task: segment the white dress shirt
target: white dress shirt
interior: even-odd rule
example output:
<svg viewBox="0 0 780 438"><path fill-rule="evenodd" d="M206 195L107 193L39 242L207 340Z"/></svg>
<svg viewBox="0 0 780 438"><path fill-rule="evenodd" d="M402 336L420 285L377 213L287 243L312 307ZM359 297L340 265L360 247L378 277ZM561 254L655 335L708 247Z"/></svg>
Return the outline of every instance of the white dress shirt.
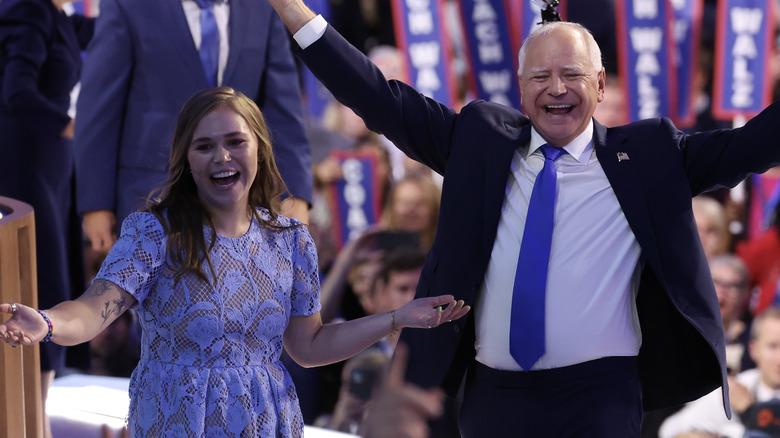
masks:
<svg viewBox="0 0 780 438"><path fill-rule="evenodd" d="M222 84L224 71L226 66L229 52L229 33L228 29L230 8L228 1L216 1L213 7L213 11L218 30L220 40L219 46L217 86ZM185 13L196 49L199 50L201 43L200 9L197 3L193 0L182 0L182 6Z"/></svg>
<svg viewBox="0 0 780 438"><path fill-rule="evenodd" d="M609 356L636 356L640 350L641 336L636 309L635 298L638 287L640 247L628 224L612 188L597 159L592 143L593 125L592 120L585 131L563 148L568 152L555 162L558 188L546 294L545 331L546 352L531 369L557 368ZM533 128L530 144L517 149L512 162L497 233L479 300L475 308L477 360L491 368L506 370L522 370L509 353L509 329L514 281L528 206L536 176L543 166L544 159L539 147L546 142Z"/></svg>

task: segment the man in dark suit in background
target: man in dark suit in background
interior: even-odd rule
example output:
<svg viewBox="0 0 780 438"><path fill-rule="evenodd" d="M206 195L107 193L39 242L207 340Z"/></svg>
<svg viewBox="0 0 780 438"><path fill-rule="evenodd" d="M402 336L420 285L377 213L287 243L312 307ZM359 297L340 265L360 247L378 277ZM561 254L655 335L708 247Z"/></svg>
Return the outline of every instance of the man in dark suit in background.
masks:
<svg viewBox="0 0 780 438"><path fill-rule="evenodd" d="M282 213L306 221L312 193L310 150L305 135L298 76L284 27L267 3L250 0L213 1L203 0L102 0L94 38L88 50L77 108L78 115L75 132L77 191L78 210L83 214L83 227L95 250L106 251L114 241L115 222L121 223L125 216L142 206L146 195L165 179L173 131L177 114L186 99L199 90L214 85L230 86L253 99L262 110L273 136L274 154L283 178L293 197L300 199ZM201 7L207 8L218 31L218 56L210 82L198 54L204 40Z"/></svg>
<svg viewBox="0 0 780 438"><path fill-rule="evenodd" d="M723 332L716 296L691 209L691 197L719 185L735 185L751 172L761 172L779 162L780 104L774 104L740 129L684 135L666 119L651 119L608 129L591 118L596 106L603 99L605 75L598 46L583 26L562 22L545 24L525 41L519 57L519 76L524 112L480 100L466 105L459 113L425 97L403 83L385 80L378 70L299 0L270 0L303 50L298 54L335 97L362 117L370 129L383 133L408 155L444 175L440 220L435 241L421 275L417 296L448 292L474 306L473 316L420 335L405 331L401 339L411 347L407 378L423 386L442 385L452 397L465 381L459 428L465 437L501 436L637 438L643 411L690 401L722 385L725 411L729 415ZM541 225L524 232L539 173L548 188L550 175L555 177L554 223L548 245L549 261L541 244L527 254L524 246L543 233ZM530 295L524 288L543 270L542 348L517 346L513 326L539 318L514 316L535 306L513 303ZM521 329L519 339L527 340L536 328ZM541 268L523 272L542 259Z"/></svg>

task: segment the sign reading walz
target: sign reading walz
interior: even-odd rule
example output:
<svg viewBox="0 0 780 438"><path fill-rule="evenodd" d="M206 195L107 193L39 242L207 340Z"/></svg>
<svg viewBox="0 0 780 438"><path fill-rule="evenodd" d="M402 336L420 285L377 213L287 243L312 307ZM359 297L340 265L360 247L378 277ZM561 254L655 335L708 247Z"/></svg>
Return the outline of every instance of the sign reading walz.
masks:
<svg viewBox="0 0 780 438"><path fill-rule="evenodd" d="M393 0L393 12L397 46L407 57L408 77L413 87L421 93L451 107L455 105L455 79L452 67L450 40L445 27L443 0Z"/></svg>
<svg viewBox="0 0 780 438"><path fill-rule="evenodd" d="M677 117L677 109L676 70L674 60L675 49L673 35L673 25L674 21L671 5L665 0L616 0L619 71L623 80L629 121L658 117Z"/></svg>
<svg viewBox="0 0 780 438"><path fill-rule="evenodd" d="M768 60L772 58L772 39L774 35L772 1L762 0L719 0L717 15L716 49L713 96L713 114L720 119L731 119L738 115L753 117L770 103L771 86Z"/></svg>

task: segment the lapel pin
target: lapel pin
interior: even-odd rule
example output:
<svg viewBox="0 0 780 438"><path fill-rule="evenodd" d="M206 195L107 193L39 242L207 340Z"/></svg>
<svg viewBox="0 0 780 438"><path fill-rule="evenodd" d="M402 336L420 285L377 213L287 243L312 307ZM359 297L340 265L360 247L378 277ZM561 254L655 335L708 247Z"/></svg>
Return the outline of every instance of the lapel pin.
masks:
<svg viewBox="0 0 780 438"><path fill-rule="evenodd" d="M629 157L627 153L623 152L617 152L617 156L618 162L624 161L628 161L629 159Z"/></svg>

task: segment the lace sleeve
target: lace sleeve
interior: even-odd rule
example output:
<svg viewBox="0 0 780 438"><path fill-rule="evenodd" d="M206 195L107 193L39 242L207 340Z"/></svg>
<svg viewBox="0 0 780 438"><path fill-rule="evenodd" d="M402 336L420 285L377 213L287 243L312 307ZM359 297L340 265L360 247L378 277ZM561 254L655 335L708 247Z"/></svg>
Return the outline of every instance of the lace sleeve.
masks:
<svg viewBox="0 0 780 438"><path fill-rule="evenodd" d="M120 237L111 249L107 257L101 266L96 278L108 280L134 296L139 303L143 301L160 273L164 263L166 238L162 225L152 213L133 213L126 218L123 223Z"/></svg>
<svg viewBox="0 0 780 438"><path fill-rule="evenodd" d="M291 299L292 303L291 314L295 316L304 316L311 315L319 311L321 307L320 298L320 287L316 247L306 226L300 226L293 229L293 242L292 259L294 276L293 281Z"/></svg>

